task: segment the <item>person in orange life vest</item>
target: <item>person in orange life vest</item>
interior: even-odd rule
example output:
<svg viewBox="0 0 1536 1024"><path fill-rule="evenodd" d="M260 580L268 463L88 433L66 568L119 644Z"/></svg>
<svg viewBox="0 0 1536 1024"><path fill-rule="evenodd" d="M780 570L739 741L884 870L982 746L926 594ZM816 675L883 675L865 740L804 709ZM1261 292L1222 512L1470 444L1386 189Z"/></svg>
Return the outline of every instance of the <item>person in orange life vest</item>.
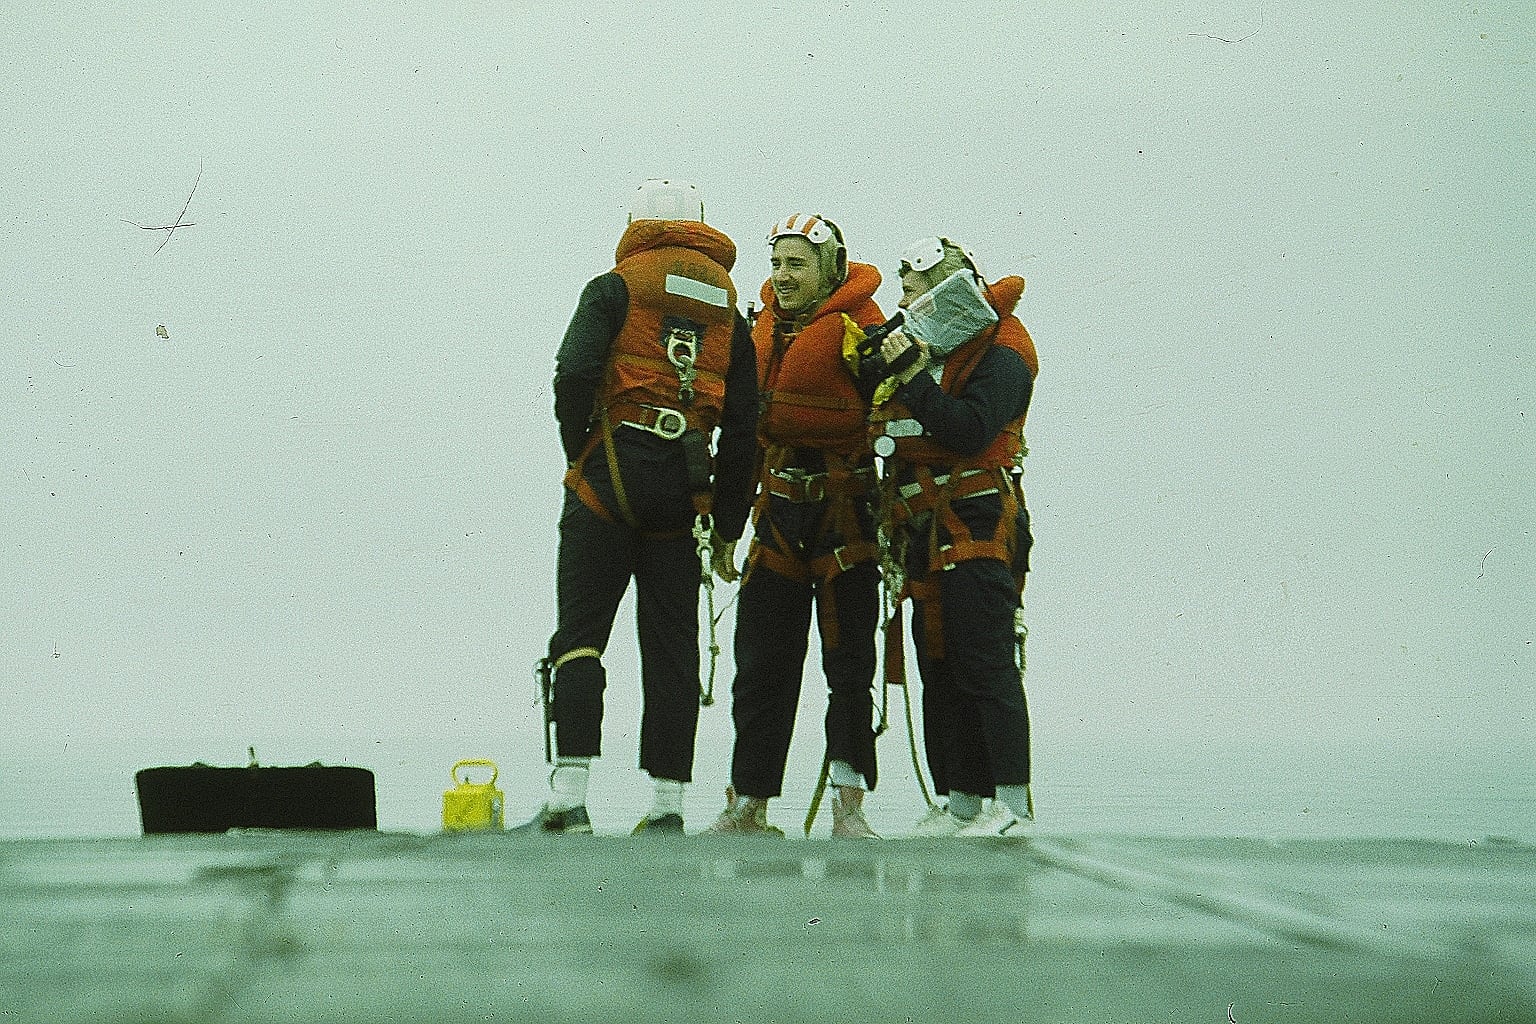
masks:
<svg viewBox="0 0 1536 1024"><path fill-rule="evenodd" d="M769 234L771 275L760 292L765 307L753 327L761 402L758 430L762 466L753 514L754 536L738 598L734 638L733 719L735 734L727 807L707 832L779 832L767 822L767 801L781 793L815 609L829 694L825 723L827 765L834 786L833 835L876 839L862 813L863 796L876 785L872 690L879 607L878 551L875 532L878 485L867 429L868 398L879 379L856 380L843 355L846 317L866 327L885 319L873 298L881 278L874 266L849 262L841 231L826 218L795 214L778 223ZM715 553L722 573L734 572L734 549L728 544Z"/></svg>
<svg viewBox="0 0 1536 1024"><path fill-rule="evenodd" d="M1013 312L1025 284L1018 276L987 284L970 255L948 239L926 238L910 246L900 265L906 325L885 338L880 352L898 387L871 417L878 452L887 456L887 512L905 550L904 571L915 604L912 628L922 683L925 744L936 791L949 796L947 807L918 823L920 835L997 835L1034 816L1030 791L1030 729L1015 630L1031 538L1016 466L1021 466L1023 426L1039 365L1033 342Z"/></svg>
<svg viewBox="0 0 1536 1024"><path fill-rule="evenodd" d="M553 391L561 442L568 461L557 558L558 625L549 643L557 756L546 804L521 831L553 833L592 832L586 797L591 760L599 755L606 673L602 661L620 601L634 579L643 705L639 737L639 764L654 780L655 802L635 832L682 833L683 785L691 780L700 693L697 607L701 568L694 531L713 519L714 543L725 547L742 533L751 502L758 400L750 328L739 313L729 273L736 256L734 243L705 223L693 185L654 179L642 185L617 248L615 268L587 283L557 353ZM708 444L718 427L718 441L712 458Z"/></svg>

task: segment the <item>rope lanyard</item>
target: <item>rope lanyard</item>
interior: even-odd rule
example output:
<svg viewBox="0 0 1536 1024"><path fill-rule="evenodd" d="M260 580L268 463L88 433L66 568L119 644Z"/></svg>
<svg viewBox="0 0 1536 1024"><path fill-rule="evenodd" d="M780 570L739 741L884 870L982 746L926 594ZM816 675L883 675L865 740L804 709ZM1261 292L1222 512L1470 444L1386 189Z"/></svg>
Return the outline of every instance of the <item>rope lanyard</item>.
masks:
<svg viewBox="0 0 1536 1024"><path fill-rule="evenodd" d="M696 517L692 532L696 545L696 552L699 559L701 575L700 580L706 596L708 632L709 667L706 684L700 687L700 706L709 707L715 703L713 694L717 663L720 652L716 629L718 617L715 612L714 581L712 568L713 548L712 538L713 532L712 516L708 513L699 513Z"/></svg>
<svg viewBox="0 0 1536 1024"><path fill-rule="evenodd" d="M830 757L824 757L817 784L814 791L803 826L804 834L809 837L816 818L828 784L830 775Z"/></svg>
<svg viewBox="0 0 1536 1024"><path fill-rule="evenodd" d="M882 525L878 532L882 546L881 558L883 594L887 607L882 624L882 658L887 667L881 672L885 687L898 686L902 689L904 717L908 739L909 752L916 780L925 804L931 809L938 807L928 787L917 746L910 687L906 666L902 605L910 593L905 568L909 535L904 528L895 526L891 519L896 493L894 472L887 487L882 489ZM886 468L889 473L892 467L887 463Z"/></svg>

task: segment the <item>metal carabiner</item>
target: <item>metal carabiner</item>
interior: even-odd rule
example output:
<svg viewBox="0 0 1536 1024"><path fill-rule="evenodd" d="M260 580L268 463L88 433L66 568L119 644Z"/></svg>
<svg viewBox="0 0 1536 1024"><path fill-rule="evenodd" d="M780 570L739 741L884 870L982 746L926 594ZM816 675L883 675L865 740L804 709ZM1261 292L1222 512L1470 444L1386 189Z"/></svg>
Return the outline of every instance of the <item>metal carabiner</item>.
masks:
<svg viewBox="0 0 1536 1024"><path fill-rule="evenodd" d="M666 349L668 361L679 371L679 375L696 373L694 367L698 352L698 339L694 332L681 328L672 328L668 335Z"/></svg>
<svg viewBox="0 0 1536 1024"><path fill-rule="evenodd" d="M695 395L693 383L697 376L698 337L696 333L688 329L674 327L668 333L666 347L667 359L677 371L679 382L678 396L680 403L686 406L691 405Z"/></svg>

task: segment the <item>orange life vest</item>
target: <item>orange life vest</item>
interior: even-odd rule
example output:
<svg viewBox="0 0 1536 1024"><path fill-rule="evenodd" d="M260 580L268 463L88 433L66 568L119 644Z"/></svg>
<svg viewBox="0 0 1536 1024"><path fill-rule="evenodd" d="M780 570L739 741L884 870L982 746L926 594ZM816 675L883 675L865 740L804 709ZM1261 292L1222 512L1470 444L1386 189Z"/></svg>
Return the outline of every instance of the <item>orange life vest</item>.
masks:
<svg viewBox="0 0 1536 1024"><path fill-rule="evenodd" d="M962 393L971 373L982 357L992 346L999 345L1016 352L1025 362L1033 376L1038 374L1038 358L1032 339L1013 312L1024 289L1024 279L1012 275L987 286L985 296L999 316L999 322L956 348L945 362L939 383L945 394L956 395ZM1023 416L1006 426L984 450L972 456L962 457L922 435L894 436L896 459L904 463L963 471L974 468L993 468L1013 465L1021 449L1024 420ZM878 437L889 421L910 419L911 413L904 405L892 399L874 410L870 418L872 433Z"/></svg>
<svg viewBox="0 0 1536 1024"><path fill-rule="evenodd" d="M698 430L707 438L721 420L735 324L737 294L728 273L735 261L735 245L722 232L700 222L644 219L631 222L618 243L614 272L624 280L629 298L623 326L613 340L604 377L595 396L593 415L596 425L585 452L569 468L564 481L598 515L613 522L615 514L604 507L584 477L582 467L598 443L607 448L610 472L623 519L631 521L612 443L614 427L623 424L635 425L675 440L687 430ZM709 494L694 495L700 512L708 511Z"/></svg>
<svg viewBox="0 0 1536 1024"><path fill-rule="evenodd" d="M728 273L735 260L735 245L720 232L700 222L641 220L630 223L617 248L615 271L625 282L630 300L625 321L613 344L607 373L597 396L598 413L605 410L617 421L644 415L644 405L681 411L689 426L709 432L718 424L724 403L725 376L729 367L737 294ZM694 339L692 351L680 351L674 344L674 329L684 331ZM683 388L682 373L693 372L688 388Z"/></svg>
<svg viewBox="0 0 1536 1024"><path fill-rule="evenodd" d="M762 447L762 474L753 511L754 539L747 561L748 575L760 564L789 579L818 582L822 587L817 603L823 641L830 649L839 646L840 638L832 580L857 565L877 561L880 549L872 539L862 539L854 500L879 493L867 428L868 408L843 357L844 313L862 327L882 323L885 317L872 298L881 281L878 269L867 264L850 263L848 277L798 330L774 299L770 280L760 290L765 309L753 326L761 401L759 436ZM791 502L826 502L817 531L820 536L840 535L844 543L832 551L804 560L789 552L790 546L769 513L774 495ZM822 452L825 469L807 476L791 465L796 447ZM762 543L765 534L775 538L772 547Z"/></svg>
<svg viewBox="0 0 1536 1024"><path fill-rule="evenodd" d="M791 319L776 304L770 282L765 282L760 292L765 307L753 328L761 400L760 437L765 446L778 445L813 448L851 457L869 450L866 423L868 405L857 391L853 377L843 360L844 312L862 327L881 323L885 319L872 297L882 281L878 269L867 264L849 263L848 279L820 306L809 323L794 332Z"/></svg>

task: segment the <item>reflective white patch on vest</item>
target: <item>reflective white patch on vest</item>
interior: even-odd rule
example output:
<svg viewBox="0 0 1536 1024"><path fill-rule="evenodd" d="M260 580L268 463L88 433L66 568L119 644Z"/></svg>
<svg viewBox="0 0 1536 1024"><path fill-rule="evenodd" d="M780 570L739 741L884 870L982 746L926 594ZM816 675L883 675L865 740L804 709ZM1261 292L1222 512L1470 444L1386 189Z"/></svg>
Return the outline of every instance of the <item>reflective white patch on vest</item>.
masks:
<svg viewBox="0 0 1536 1024"><path fill-rule="evenodd" d="M679 275L667 274L665 280L665 292L693 299L714 306L725 308L730 304L727 290L693 279Z"/></svg>

